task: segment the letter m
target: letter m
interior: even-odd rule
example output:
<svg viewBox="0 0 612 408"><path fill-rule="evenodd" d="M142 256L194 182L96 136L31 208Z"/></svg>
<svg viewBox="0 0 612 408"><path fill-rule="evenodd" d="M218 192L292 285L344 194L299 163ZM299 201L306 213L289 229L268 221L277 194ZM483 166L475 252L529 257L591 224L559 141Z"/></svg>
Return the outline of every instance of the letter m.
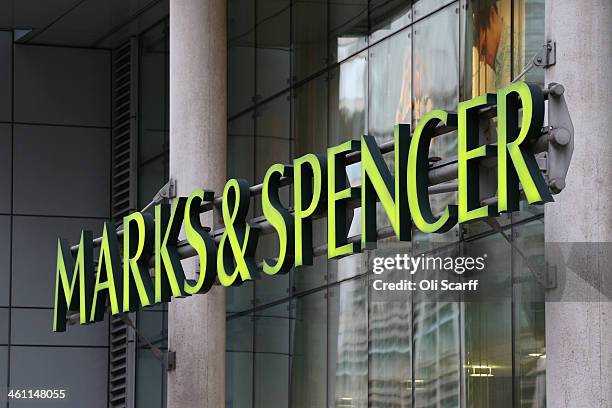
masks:
<svg viewBox="0 0 612 408"><path fill-rule="evenodd" d="M72 255L69 244L63 239L58 239L57 256L56 282L53 327L54 332L64 332L66 328L66 317L68 311L78 311L80 315L80 324L87 323L88 312L91 307L94 283L95 279L93 261L93 234L89 231L82 231L76 259Z"/></svg>

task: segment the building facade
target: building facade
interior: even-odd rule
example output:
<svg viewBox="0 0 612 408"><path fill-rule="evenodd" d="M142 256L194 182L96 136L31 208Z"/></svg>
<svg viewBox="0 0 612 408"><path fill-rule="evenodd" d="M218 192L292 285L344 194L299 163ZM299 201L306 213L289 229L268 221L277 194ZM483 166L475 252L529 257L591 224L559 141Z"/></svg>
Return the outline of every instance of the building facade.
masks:
<svg viewBox="0 0 612 408"><path fill-rule="evenodd" d="M608 299L547 303L550 292L540 278L548 268L545 244L563 236L566 242L610 242L607 235L566 235L568 218L588 230L580 212L586 193L598 198L588 209L608 214L605 193L583 192L591 158L600 154L598 169L607 175L605 123L593 129L586 111L606 122L612 77L601 69L612 56L610 41L596 33L612 30L612 7L599 1L572 15L572 1L520 0L226 0L191 0L108 2L63 0L62 4L21 10L16 4L5 9L10 18L0 24L0 96L0 183L6 193L0 201L1 266L0 317L0 382L10 388L65 388L71 397L55 406L283 408L356 407L438 408L457 407L604 407L612 405L612 389L606 380L612 361L607 355ZM225 178L245 178L252 186L261 183L268 167L310 153L324 153L326 148L368 133L380 144L392 140L396 123L416 124L431 109L456 110L458 103L509 85L518 78L544 87L555 80L565 85L576 129L573 187L561 194L554 207L521 203L521 210L453 228L444 234L423 234L415 229L411 243L381 237L376 248L333 261L318 255L312 265L209 294L178 300L88 326L71 325L65 334L51 333L57 235L77 243L81 228L90 228L99 237L103 222L121 217L200 186L220 192ZM372 258L388 254L458 256L475 252L488 254L486 275L480 276L481 292L496 296L464 295L459 300L431 299L419 292L391 302L373 293ZM457 133L451 132L434 139L430 153L431 167L457 156ZM547 68L532 65L547 40L557 42L557 65ZM431 194L434 211L457 201L456 188L446 188ZM279 244L273 234L260 236L257 261L274 254ZM314 221L314 244L320 253L327 243L325 218ZM497 140L495 116L480 127L485 140ZM583 143L587 130L597 132L601 153ZM349 218L351 237L360 234L360 207ZM260 199L251 198L249 218L263 216ZM283 188L280 200L292 208L292 189ZM358 167L346 174L352 186L360 185ZM378 208L378 228L391 226L383 210ZM597 268L602 283L609 269L600 261ZM601 177L596 191L608 191L609 180ZM9 400L6 407L30 406L28 401ZM197 266L186 260L186 271L194 274ZM589 358L574 357L574 350L582 350ZM588 99L597 87L598 104ZM577 43L578 27L587 27ZM603 230L612 228L604 215Z"/></svg>

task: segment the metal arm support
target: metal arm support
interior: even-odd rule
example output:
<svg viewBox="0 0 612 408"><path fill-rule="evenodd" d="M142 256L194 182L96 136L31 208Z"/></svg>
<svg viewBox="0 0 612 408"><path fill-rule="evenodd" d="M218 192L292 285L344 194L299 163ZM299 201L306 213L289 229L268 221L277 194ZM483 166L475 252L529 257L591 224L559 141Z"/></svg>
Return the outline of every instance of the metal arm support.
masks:
<svg viewBox="0 0 612 408"><path fill-rule="evenodd" d="M549 91L548 108L548 139L547 154L546 177L547 182L553 194L558 194L565 188L566 182L566 178L573 153L574 147L574 129L569 112L564 96L565 89L562 85L555 83L551 83L548 87Z"/></svg>

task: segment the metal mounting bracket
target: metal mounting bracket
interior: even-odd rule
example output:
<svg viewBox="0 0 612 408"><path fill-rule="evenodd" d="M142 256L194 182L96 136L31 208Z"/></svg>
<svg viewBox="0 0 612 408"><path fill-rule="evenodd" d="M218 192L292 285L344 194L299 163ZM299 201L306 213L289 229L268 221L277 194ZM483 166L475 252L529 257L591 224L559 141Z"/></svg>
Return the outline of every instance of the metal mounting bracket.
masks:
<svg viewBox="0 0 612 408"><path fill-rule="evenodd" d="M153 200L140 211L143 212L150 208L152 206L161 202L162 200L167 199L176 198L176 184L174 179L170 179L155 195L152 199Z"/></svg>
<svg viewBox="0 0 612 408"><path fill-rule="evenodd" d="M538 67L547 68L556 64L556 43L552 41L548 41L547 43L543 45L541 49L535 56L533 60L533 64Z"/></svg>
<svg viewBox="0 0 612 408"><path fill-rule="evenodd" d="M567 175L574 149L574 129L566 102L564 96L565 89L562 85L555 83L550 83L548 86L549 91L548 108L548 139L546 173L546 180L553 194L558 194L565 188Z"/></svg>
<svg viewBox="0 0 612 408"><path fill-rule="evenodd" d="M120 315L120 319L124 321L127 325L133 329L138 338L144 342L148 346L150 351L153 355L159 362L163 364L167 371L173 371L176 367L176 352L168 350L166 351L162 350L155 345L143 334L139 331L133 322L130 318L128 314Z"/></svg>

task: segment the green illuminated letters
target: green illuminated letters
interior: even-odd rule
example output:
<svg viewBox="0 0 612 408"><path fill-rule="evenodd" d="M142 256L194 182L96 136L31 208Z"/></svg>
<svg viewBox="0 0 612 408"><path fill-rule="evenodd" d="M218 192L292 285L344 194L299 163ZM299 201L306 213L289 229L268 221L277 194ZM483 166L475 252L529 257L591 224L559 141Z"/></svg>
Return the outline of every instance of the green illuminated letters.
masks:
<svg viewBox="0 0 612 408"><path fill-rule="evenodd" d="M395 178L393 179L374 138L366 135L361 138L361 156L362 178L361 194L362 204L361 215L362 219L361 226L362 230L361 243L362 249L374 247L377 240L376 203L379 198L397 237L401 241L411 240L411 223L408 203L407 184L407 166L410 141L410 125L401 124L395 126L394 139L394 158Z"/></svg>
<svg viewBox="0 0 612 408"><path fill-rule="evenodd" d="M490 145L479 146L479 109L495 103L495 94L485 94L470 100L459 103L458 108L458 222L461 223L496 215L494 207L488 205L480 206L479 171L479 159L495 156L495 148Z"/></svg>
<svg viewBox="0 0 612 408"><path fill-rule="evenodd" d="M326 186L325 182L327 177L327 161L325 157L312 154L308 154L294 160L294 206L295 250L295 266L309 265L313 265L313 254L312 217L315 213L323 210L325 202Z"/></svg>
<svg viewBox="0 0 612 408"><path fill-rule="evenodd" d="M379 201L398 241L410 241L413 226L425 233L445 233L455 225L518 210L522 191L530 204L552 201L552 195L536 162L533 146L540 136L544 117L544 94L538 86L518 82L500 90L495 94L486 94L458 104L458 114L435 110L423 116L411 137L409 124L396 125L394 131L393 171L388 167L383 154L392 146L379 147L374 137L366 135L327 149L326 155L307 154L293 160L293 165L274 164L268 168L261 187L261 206L264 218L247 221L251 197L250 185L243 179L230 179L225 185L220 203L211 190L195 189L188 198L179 197L154 206L154 214L135 212L123 218L123 267L121 271L117 233L112 223L104 223L97 273L94 273L92 232L82 231L76 258L65 240L58 239L53 331L65 331L67 312L79 310L81 324L102 320L108 303L113 314L134 312L141 308L169 301L174 298L207 293L217 282L226 288L259 278L261 271L268 275L286 274L293 266L313 265L313 220L327 216L327 259L338 258L375 246L378 239L377 208ZM430 178L434 184L450 180L455 176L452 157L432 170L429 155L433 137L458 129L457 152L458 203L433 212L429 193L455 191L453 182L439 188L430 188ZM256 264L255 253L262 224L273 228L278 238L278 253L263 255L263 268ZM480 122L485 123L494 112L496 102L498 115L498 135L497 148L480 134ZM201 212L220 208L224 228L213 232L202 226ZM180 256L198 255L199 270L194 279L186 279ZM347 237L353 208L361 207L361 232L359 237ZM293 181L293 212L280 201L280 188L290 189ZM360 168L361 187L351 187L348 182L350 171ZM183 225L186 239L181 245L190 246L190 252L178 254L179 234ZM484 195L492 195L496 187L498 204L483 205ZM154 260L155 278L154 283L149 273L150 259ZM492 165L497 155L497 186ZM484 108L487 117L479 116Z"/></svg>
<svg viewBox="0 0 612 408"><path fill-rule="evenodd" d="M457 122L456 114L440 110L434 110L421 118L412 138L409 152L408 167L408 184L409 204L414 223L419 230L426 233L443 233L451 229L457 222L457 205L448 205L439 218L433 214L429 200L428 188L429 184L428 174L429 164L428 156L431 140L438 124L443 123L450 127L455 127Z"/></svg>
<svg viewBox="0 0 612 408"><path fill-rule="evenodd" d="M289 271L293 265L294 257L294 221L289 211L281 203L279 196L280 181L281 177L292 177L292 167L279 164L274 164L268 170L264 178L262 193L262 206L263 214L276 231L279 239L279 254L277 260L269 259L264 259L263 272L269 275L274 275L278 273L285 273Z"/></svg>
<svg viewBox="0 0 612 408"><path fill-rule="evenodd" d="M93 234L89 231L82 231L76 261L73 257L67 241L58 238L57 257L56 283L53 326L53 332L64 332L66 328L66 311L80 311L80 324L87 324L87 318L92 302L92 291L94 283L93 244ZM69 278L68 273L72 274Z"/></svg>
<svg viewBox="0 0 612 408"><path fill-rule="evenodd" d="M108 299L111 309L111 313L114 315L119 313L120 303L116 294L122 294L122 285L119 249L115 227L113 223L104 222L102 241L100 250L99 259L90 317L90 322L97 322L103 320L106 306Z"/></svg>
<svg viewBox="0 0 612 408"><path fill-rule="evenodd" d="M520 197L519 180L523 189L525 196L530 204L537 203L552 202L553 198L543 177L539 170L535 157L527 144L539 137L543 123L544 111L544 100L542 91L538 86L522 82L518 82L497 91L498 117L498 212L518 211ZM522 105L522 120L519 127L519 109Z"/></svg>
<svg viewBox="0 0 612 408"><path fill-rule="evenodd" d="M185 279L184 288L185 292L190 295L209 292L216 279L216 253L217 249L215 243L206 230L202 227L200 219L200 207L203 202L211 202L215 199L212 191L197 189L189 197L186 204L184 219L186 238L188 242L195 250L198 255L199 261L199 276L197 282L191 282Z"/></svg>
<svg viewBox="0 0 612 408"><path fill-rule="evenodd" d="M327 150L328 174L328 258L330 259L343 256L348 255L361 248L358 244L347 242L347 226L346 203L348 199L359 196L359 188L351 187L346 187L347 183L346 164L346 155L351 152L359 152L359 141L351 140Z"/></svg>
<svg viewBox="0 0 612 408"><path fill-rule="evenodd" d="M123 305L122 312L134 312L138 310L138 303L143 307L150 305L154 297L153 286L149 271L148 261L152 253L153 245L151 238L153 230L153 221L151 215L135 212L123 218L124 233L123 238ZM138 300L134 297L130 295L136 291L138 295Z"/></svg>
<svg viewBox="0 0 612 408"><path fill-rule="evenodd" d="M183 219L186 201L186 197L177 197L173 201L171 206L167 204L160 204L155 207L155 303L169 302L171 297L181 297L186 295L184 288L185 277L176 246Z"/></svg>
<svg viewBox="0 0 612 408"><path fill-rule="evenodd" d="M245 281L255 279L259 274L258 269L254 259L254 255L258 240L258 230L247 224L245 220L249 208L250 194L248 182L243 179L230 179L225 185L222 204L222 213L225 231L219 243L217 259L217 272L220 283L224 286L233 286L240 285Z"/></svg>

